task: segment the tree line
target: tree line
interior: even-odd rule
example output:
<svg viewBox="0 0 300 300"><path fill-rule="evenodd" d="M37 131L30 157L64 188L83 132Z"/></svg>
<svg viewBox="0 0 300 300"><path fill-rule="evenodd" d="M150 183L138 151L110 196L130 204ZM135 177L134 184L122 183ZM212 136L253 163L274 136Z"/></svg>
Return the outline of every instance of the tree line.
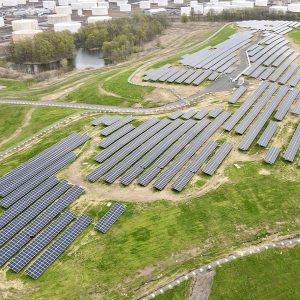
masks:
<svg viewBox="0 0 300 300"><path fill-rule="evenodd" d="M233 9L225 9L221 12L217 13L212 10L209 11L207 15L203 15L195 14L192 9L190 17L185 15L181 17L182 22L193 21L204 21L221 22L225 21L230 22L236 21L251 20L283 20L296 21L300 21L300 14L291 12L270 12L268 8L259 8L255 8Z"/></svg>
<svg viewBox="0 0 300 300"><path fill-rule="evenodd" d="M162 33L163 30L169 25L168 20L166 15L149 16L141 15L135 15L130 18L120 18L114 19L108 22L98 22L82 27L75 35L75 40L76 46L88 49L98 49L103 53L103 57L113 62L118 62L126 59L132 53L140 51L144 43L152 40Z"/></svg>
<svg viewBox="0 0 300 300"><path fill-rule="evenodd" d="M75 46L73 35L68 32L42 32L37 34L32 38L28 38L15 42L11 42L8 48L8 52L10 57L13 62L21 64L24 63L45 63L56 62L60 61L64 59L69 59L73 57Z"/></svg>

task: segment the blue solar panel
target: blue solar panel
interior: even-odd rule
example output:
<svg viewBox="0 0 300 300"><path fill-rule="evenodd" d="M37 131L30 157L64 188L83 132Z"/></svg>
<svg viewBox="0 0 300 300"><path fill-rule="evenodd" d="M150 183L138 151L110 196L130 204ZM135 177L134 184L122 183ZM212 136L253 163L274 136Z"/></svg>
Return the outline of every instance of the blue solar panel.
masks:
<svg viewBox="0 0 300 300"><path fill-rule="evenodd" d="M55 241L32 265L24 272L32 278L36 279L41 276L48 267L56 260L81 233L85 230L92 221L88 216L82 215L57 239Z"/></svg>
<svg viewBox="0 0 300 300"><path fill-rule="evenodd" d="M15 272L19 272L53 240L60 232L76 218L75 214L69 211L66 211L57 219L50 225L26 247L8 264L9 268Z"/></svg>
<svg viewBox="0 0 300 300"><path fill-rule="evenodd" d="M65 181L63 181L52 189L51 191L46 194L10 223L0 231L0 245L2 245L22 229L26 225L38 215L59 197L69 189L70 185Z"/></svg>
<svg viewBox="0 0 300 300"><path fill-rule="evenodd" d="M116 221L125 210L125 206L124 205L120 203L116 203L101 219L96 225L95 228L101 232L105 234L108 230Z"/></svg>
<svg viewBox="0 0 300 300"><path fill-rule="evenodd" d="M1 247L0 254L0 266L4 265L12 256L22 248L25 244L29 242L30 238L26 233L22 232L19 234L2 248Z"/></svg>

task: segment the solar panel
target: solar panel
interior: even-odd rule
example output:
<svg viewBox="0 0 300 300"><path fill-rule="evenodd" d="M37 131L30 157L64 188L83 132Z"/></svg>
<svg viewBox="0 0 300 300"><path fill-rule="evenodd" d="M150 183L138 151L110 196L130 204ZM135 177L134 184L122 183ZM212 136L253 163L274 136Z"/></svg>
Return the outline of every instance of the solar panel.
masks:
<svg viewBox="0 0 300 300"><path fill-rule="evenodd" d="M300 91L296 88L294 88L287 96L286 98L280 106L275 115L274 118L279 121L283 120L289 109L299 94Z"/></svg>
<svg viewBox="0 0 300 300"><path fill-rule="evenodd" d="M63 181L57 185L46 194L27 209L11 222L7 226L0 230L0 245L2 245L22 229L26 225L38 215L47 207L52 203L59 197L69 189L70 185L65 181Z"/></svg>
<svg viewBox="0 0 300 300"><path fill-rule="evenodd" d="M102 141L100 142L99 146L102 148L106 148L121 138L128 133L134 129L136 128L130 124L128 124L116 131L108 137Z"/></svg>
<svg viewBox="0 0 300 300"><path fill-rule="evenodd" d="M40 231L50 222L56 217L65 209L75 201L84 191L84 189L78 186L74 186L70 189L64 194L54 203L50 206L44 211L24 229L26 233L30 236L35 236Z"/></svg>
<svg viewBox="0 0 300 300"><path fill-rule="evenodd" d="M195 110L191 110L186 112L181 116L182 119L187 120L193 117L196 113L196 112Z"/></svg>
<svg viewBox="0 0 300 300"><path fill-rule="evenodd" d="M202 120L208 113L207 109L202 109L196 113L193 117L194 119L198 120Z"/></svg>
<svg viewBox="0 0 300 300"><path fill-rule="evenodd" d="M97 126L103 124L104 121L110 118L109 116L105 115L101 116L101 117L96 119L91 122L92 127L93 126Z"/></svg>
<svg viewBox="0 0 300 300"><path fill-rule="evenodd" d="M240 87L236 89L231 97L228 101L228 103L232 104L236 103L245 92L246 92L247 88L246 86L240 86Z"/></svg>
<svg viewBox="0 0 300 300"><path fill-rule="evenodd" d="M292 137L284 154L283 158L288 161L293 162L298 151L300 144L300 124L298 124L298 126L295 131Z"/></svg>
<svg viewBox="0 0 300 300"><path fill-rule="evenodd" d="M260 80L265 80L274 72L275 68L271 67L270 67L266 69L259 77Z"/></svg>
<svg viewBox="0 0 300 300"><path fill-rule="evenodd" d="M172 120L173 120L177 119L184 114L181 110L177 110L179 111L176 111L172 113L167 117Z"/></svg>
<svg viewBox="0 0 300 300"><path fill-rule="evenodd" d="M296 115L300 115L300 100L299 98L295 105L292 111L291 112L291 113Z"/></svg>
<svg viewBox="0 0 300 300"><path fill-rule="evenodd" d="M0 266L2 266L16 253L27 243L29 242L30 238L26 233L22 232L19 234L9 242L2 248L0 250Z"/></svg>
<svg viewBox="0 0 300 300"><path fill-rule="evenodd" d="M70 211L67 211L63 213L54 221L39 235L26 246L8 265L9 268L15 272L19 272L35 257L62 231L75 219L76 219L76 215Z"/></svg>
<svg viewBox="0 0 300 300"><path fill-rule="evenodd" d="M172 189L177 191L180 192L181 192L188 183L192 178L195 174L189 171L190 170L185 170L172 185Z"/></svg>
<svg viewBox="0 0 300 300"><path fill-rule="evenodd" d="M258 145L263 147L267 147L268 144L278 128L279 127L277 123L271 120L267 127L262 134L257 143Z"/></svg>
<svg viewBox="0 0 300 300"><path fill-rule="evenodd" d="M280 149L275 147L270 147L270 148L267 152L264 158L264 161L269 164L274 164L276 160L279 155L280 151Z"/></svg>
<svg viewBox="0 0 300 300"><path fill-rule="evenodd" d="M28 181L21 185L15 190L2 199L1 206L6 207L6 208L15 203L29 192L34 189L44 181L52 175L54 174L71 162L75 160L76 156L73 152L67 154L39 173L33 177Z"/></svg>
<svg viewBox="0 0 300 300"><path fill-rule="evenodd" d="M116 203L100 220L96 225L95 228L96 229L103 233L106 233L112 226L117 220L124 212L126 208L125 207L122 203Z"/></svg>
<svg viewBox="0 0 300 300"><path fill-rule="evenodd" d="M208 162L204 167L202 171L207 174L209 175L213 175L213 174L222 162L230 152L232 150L233 146L232 144L225 142L224 142L214 155Z"/></svg>
<svg viewBox="0 0 300 300"><path fill-rule="evenodd" d="M13 205L8 209L1 215L0 216L0 228L2 228L6 225L27 208L39 198L46 193L56 185L58 184L59 180L53 176L52 176L33 190L28 194Z"/></svg>
<svg viewBox="0 0 300 300"><path fill-rule="evenodd" d="M77 237L85 230L92 221L88 216L82 215L52 244L29 268L24 272L32 278L36 279L41 276L44 271L60 256Z"/></svg>
<svg viewBox="0 0 300 300"><path fill-rule="evenodd" d="M255 102L262 94L267 88L270 84L266 82L263 82L245 101L234 113L225 123L223 127L225 131L231 131L232 129L239 121Z"/></svg>
<svg viewBox="0 0 300 300"><path fill-rule="evenodd" d="M290 80L288 83L289 86L294 87L299 83L300 79L300 71L298 71Z"/></svg>
<svg viewBox="0 0 300 300"><path fill-rule="evenodd" d="M103 123L104 125L109 126L110 126L122 119L120 116L112 116L114 117L109 117L104 120Z"/></svg>
<svg viewBox="0 0 300 300"><path fill-rule="evenodd" d="M214 109L209 112L208 116L214 118L216 118L223 110L220 108L218 107Z"/></svg>
<svg viewBox="0 0 300 300"><path fill-rule="evenodd" d="M106 136L110 135L111 134L125 125L129 123L135 119L131 116L125 116L127 117L123 118L120 120L109 126L101 131L101 135Z"/></svg>

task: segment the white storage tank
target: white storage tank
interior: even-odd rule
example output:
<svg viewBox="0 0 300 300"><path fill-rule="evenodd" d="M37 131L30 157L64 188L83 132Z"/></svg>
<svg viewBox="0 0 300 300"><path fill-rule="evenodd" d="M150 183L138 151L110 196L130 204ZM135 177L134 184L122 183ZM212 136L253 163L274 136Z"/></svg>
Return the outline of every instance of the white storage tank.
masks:
<svg viewBox="0 0 300 300"><path fill-rule="evenodd" d="M58 0L58 5L61 6L68 6L70 3L70 1L68 0Z"/></svg>
<svg viewBox="0 0 300 300"><path fill-rule="evenodd" d="M38 21L35 19L24 19L20 20L13 20L12 23L12 27L13 31L26 30L38 30L39 28Z"/></svg>
<svg viewBox="0 0 300 300"><path fill-rule="evenodd" d="M2 3L3 7L13 7L18 5L18 0L2 0Z"/></svg>
<svg viewBox="0 0 300 300"><path fill-rule="evenodd" d="M184 0L174 0L174 4L184 4Z"/></svg>
<svg viewBox="0 0 300 300"><path fill-rule="evenodd" d="M124 5L122 4L126 4L129 2L126 0L117 0L117 6Z"/></svg>
<svg viewBox="0 0 300 300"><path fill-rule="evenodd" d="M48 24L53 25L57 23L70 22L71 22L71 16L68 14L51 14L53 15L48 15Z"/></svg>
<svg viewBox="0 0 300 300"><path fill-rule="evenodd" d="M54 24L54 30L55 32L68 31L72 33L77 33L81 27L81 23L79 22L65 22L63 23L58 23Z"/></svg>
<svg viewBox="0 0 300 300"><path fill-rule="evenodd" d="M292 4L288 4L288 11L295 12L300 12L300 3L290 3Z"/></svg>
<svg viewBox="0 0 300 300"><path fill-rule="evenodd" d="M107 7L92 7L92 15L95 16L101 16L108 15L108 11Z"/></svg>
<svg viewBox="0 0 300 300"><path fill-rule="evenodd" d="M56 2L54 1L43 1L43 8L51 10L55 10L56 4Z"/></svg>
<svg viewBox="0 0 300 300"><path fill-rule="evenodd" d="M286 13L288 8L287 6L271 6L269 9L270 12L273 13Z"/></svg>
<svg viewBox="0 0 300 300"><path fill-rule="evenodd" d="M38 0L28 0L29 3L38 3L40 1Z"/></svg>
<svg viewBox="0 0 300 300"><path fill-rule="evenodd" d="M131 4L122 4L118 7L120 7L120 12L131 12Z"/></svg>
<svg viewBox="0 0 300 300"><path fill-rule="evenodd" d="M71 9L74 10L82 9L82 3L75 2L71 2Z"/></svg>
<svg viewBox="0 0 300 300"><path fill-rule="evenodd" d="M150 9L151 8L151 4L150 1L140 1L139 4L140 9Z"/></svg>
<svg viewBox="0 0 300 300"><path fill-rule="evenodd" d="M72 14L72 10L71 6L56 6L55 10L56 12L56 14Z"/></svg>
<svg viewBox="0 0 300 300"><path fill-rule="evenodd" d="M5 26L4 19L3 17L0 17L0 27L4 27Z"/></svg>
<svg viewBox="0 0 300 300"><path fill-rule="evenodd" d="M42 30L17 30L19 31L14 31L12 34L12 38L14 42L20 41L24 39L31 38L32 38L37 34L42 32Z"/></svg>
<svg viewBox="0 0 300 300"><path fill-rule="evenodd" d="M191 1L190 2L190 7L193 7L198 5L198 1L193 1L195 0Z"/></svg>
<svg viewBox="0 0 300 300"><path fill-rule="evenodd" d="M158 0L158 1L157 5L161 7L166 6L168 6L168 0Z"/></svg>
<svg viewBox="0 0 300 300"><path fill-rule="evenodd" d="M254 2L246 1L242 1L238 0L236 1L232 1L232 5L237 7L238 8L253 8L254 6ZM227 8L230 9L230 7Z"/></svg>
<svg viewBox="0 0 300 300"><path fill-rule="evenodd" d="M82 2L81 5L82 9L85 10L92 10L92 7L95 7L95 2Z"/></svg>
<svg viewBox="0 0 300 300"><path fill-rule="evenodd" d="M87 21L89 24L97 22L103 22L112 20L112 17L108 16L90 16L92 17L88 17L87 20Z"/></svg>
<svg viewBox="0 0 300 300"><path fill-rule="evenodd" d="M267 7L268 5L268 0L255 0L255 6L262 7Z"/></svg>
<svg viewBox="0 0 300 300"><path fill-rule="evenodd" d="M19 6L20 5L26 5L26 0L17 0Z"/></svg>
<svg viewBox="0 0 300 300"><path fill-rule="evenodd" d="M190 16L191 12L191 7L181 7L181 13L180 11L181 15L181 16L186 15L186 16Z"/></svg>
<svg viewBox="0 0 300 300"><path fill-rule="evenodd" d="M104 7L109 8L109 2L99 2L97 3L98 7Z"/></svg>

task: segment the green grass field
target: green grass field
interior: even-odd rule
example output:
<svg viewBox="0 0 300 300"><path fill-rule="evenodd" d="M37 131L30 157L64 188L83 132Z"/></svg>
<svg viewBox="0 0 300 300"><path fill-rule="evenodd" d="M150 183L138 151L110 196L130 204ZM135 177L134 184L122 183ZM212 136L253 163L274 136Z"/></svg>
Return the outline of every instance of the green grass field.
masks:
<svg viewBox="0 0 300 300"><path fill-rule="evenodd" d="M32 82L29 82L16 80L0 79L0 85L5 86L5 88L1 89L0 90L0 95L8 93L15 92L25 91L31 86Z"/></svg>
<svg viewBox="0 0 300 300"><path fill-rule="evenodd" d="M298 28L295 29L288 33L289 36L293 39L295 43L300 43L300 29Z"/></svg>
<svg viewBox="0 0 300 300"><path fill-rule="evenodd" d="M169 299L176 300L183 300L188 299L190 286L192 281L191 279L185 281L164 293L156 297L155 296L155 300L171 300Z"/></svg>
<svg viewBox="0 0 300 300"><path fill-rule="evenodd" d="M277 300L286 299L300 299L300 290L299 286L300 272L300 246L290 249L281 249L271 250L258 254L242 258L218 268L215 276L211 293L209 300L229 299L236 300L246 300L254 299L258 300L271 299Z"/></svg>
<svg viewBox="0 0 300 300"><path fill-rule="evenodd" d="M30 110L33 110L28 122L27 126L21 129L19 133L14 137L6 142L0 145L0 151L2 151L17 144L22 141L34 134L47 127L68 116L80 111L81 110L47 107L35 107L37 108L23 106L1 105L0 108L0 125L1 129L0 136L0 142L4 142L4 140L8 138L19 128L24 125L24 121L26 117Z"/></svg>

